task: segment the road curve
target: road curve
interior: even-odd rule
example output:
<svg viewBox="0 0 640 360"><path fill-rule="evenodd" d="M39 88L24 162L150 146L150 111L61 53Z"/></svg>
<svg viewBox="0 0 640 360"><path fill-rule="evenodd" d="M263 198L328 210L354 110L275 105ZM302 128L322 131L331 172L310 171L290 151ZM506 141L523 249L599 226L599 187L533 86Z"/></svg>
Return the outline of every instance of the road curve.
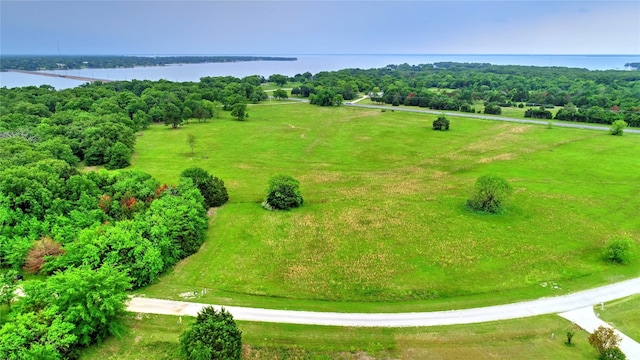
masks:
<svg viewBox="0 0 640 360"><path fill-rule="evenodd" d="M599 319L599 315L595 314L592 305L584 308L574 310L558 314L560 316L572 322L588 332L593 333L598 327L602 326L607 328L611 328L611 326L605 322ZM640 344L626 335L615 329L614 332L622 338L619 347L624 353L629 360L640 360Z"/></svg>
<svg viewBox="0 0 640 360"><path fill-rule="evenodd" d="M487 115L481 115L466 113L443 112L443 111L419 109L414 109L403 107L393 107L377 105L365 105L350 103L345 103L344 106L364 108L381 109L419 113L439 115L443 114L447 116L469 118L484 120L490 120L511 122L540 125L548 125L549 120L518 119L518 118L503 117ZM552 122L552 126L604 131L609 131L610 129L605 126L599 126L587 125L580 123ZM627 128L623 130L626 133L635 133L640 134L640 130Z"/></svg>
<svg viewBox="0 0 640 360"><path fill-rule="evenodd" d="M515 303L470 309L429 312L399 313L346 313L281 310L228 306L224 307L238 320L313 325L379 327L404 327L467 324L519 318L547 314L554 314L578 309L640 293L640 277L596 288L577 292L565 295ZM127 310L131 312L176 315L196 316L201 308L210 304L195 303L138 297L133 297L128 301ZM213 307L220 308L220 304Z"/></svg>

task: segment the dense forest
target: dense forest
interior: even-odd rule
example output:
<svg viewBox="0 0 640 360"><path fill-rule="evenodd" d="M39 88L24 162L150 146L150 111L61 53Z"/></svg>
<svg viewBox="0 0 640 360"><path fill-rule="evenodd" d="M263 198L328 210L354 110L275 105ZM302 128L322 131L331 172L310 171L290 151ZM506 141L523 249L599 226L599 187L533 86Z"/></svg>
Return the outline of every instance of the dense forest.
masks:
<svg viewBox="0 0 640 360"><path fill-rule="evenodd" d="M286 57L244 56L155 56L151 57L147 56L81 55L51 56L3 55L0 64L0 71L15 70L33 71L42 70L97 68L129 68L137 66L161 66L171 64L219 63L220 62L259 61L295 61L297 58Z"/></svg>
<svg viewBox="0 0 640 360"><path fill-rule="evenodd" d="M25 298L16 303L9 322L0 329L0 358L73 358L78 348L117 332L116 320L122 311L127 289L142 287L150 283L179 260L197 251L204 240L207 224L206 209L224 203L227 199L222 181L197 169L183 172L177 184L162 184L148 174L138 171L107 171L128 167L134 149L137 135L153 122L176 128L186 121L210 121L219 117L221 111L236 111L239 107L269 99L261 84L270 81L281 86L293 81L292 96L305 97L314 105L336 106L365 92L374 102L446 110L472 111L475 104L483 102L485 111L498 112L506 106L528 107L524 116L543 117L547 107L560 106L556 119L602 123L624 120L631 126L640 126L640 71L591 71L580 69L445 63L429 65L392 65L377 69L348 69L332 72L306 73L288 77L276 74L267 79L260 76L236 77L205 77L196 82L142 81L138 80L87 84L59 91L47 85L9 89L0 87L0 276L0 289L13 289L18 272L46 275L46 280L31 280L24 285ZM10 305L13 292L0 291L0 301ZM212 184L219 190L207 191L201 184ZM94 171L89 166L104 166L106 170Z"/></svg>

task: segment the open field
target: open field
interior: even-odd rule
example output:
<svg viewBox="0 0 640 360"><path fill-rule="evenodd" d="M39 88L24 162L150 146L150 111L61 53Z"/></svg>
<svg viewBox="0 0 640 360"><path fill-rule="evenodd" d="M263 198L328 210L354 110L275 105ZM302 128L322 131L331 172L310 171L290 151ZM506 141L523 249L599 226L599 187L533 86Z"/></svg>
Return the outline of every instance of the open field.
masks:
<svg viewBox="0 0 640 360"><path fill-rule="evenodd" d="M192 123L176 131L156 125L139 137L133 167L149 172L164 182L175 182L180 172L188 166L201 166L225 181L232 200L216 211L203 249L181 263L157 283L137 292L153 297L183 299L179 294L207 288L197 301L234 305L343 311L421 311L471 307L559 294L640 275L639 261L623 267L606 264L599 259L602 245L613 236L624 235L638 241L640 235L637 161L640 143L634 135L614 137L598 132L451 118L451 132L430 131L433 115L342 108L319 108L302 103L283 106L249 106L249 122L234 122L227 118L203 123ZM516 190L509 211L499 216L472 214L463 205L477 176L489 173L506 177ZM305 206L290 212L266 212L260 206L269 177L282 172L300 179ZM193 159L185 138L188 133L196 134L197 142Z"/></svg>
<svg viewBox="0 0 640 360"><path fill-rule="evenodd" d="M597 354L587 341L587 333L574 327L571 323L557 316L550 315L524 319L459 326L445 326L425 328L349 328L237 322L243 333L244 359L395 359L399 358L442 359L481 359L504 358L533 359L595 359ZM193 318L184 318L180 326L177 317L145 314L132 314L125 319L128 331L121 339L109 338L103 344L91 347L82 353L81 359L175 359L179 352L179 336ZM575 331L574 348L564 345L566 331Z"/></svg>
<svg viewBox="0 0 640 360"><path fill-rule="evenodd" d="M639 342L640 342L640 295L633 296L606 303L604 310L599 306L594 307L595 312L599 314L602 320L607 322L626 335Z"/></svg>

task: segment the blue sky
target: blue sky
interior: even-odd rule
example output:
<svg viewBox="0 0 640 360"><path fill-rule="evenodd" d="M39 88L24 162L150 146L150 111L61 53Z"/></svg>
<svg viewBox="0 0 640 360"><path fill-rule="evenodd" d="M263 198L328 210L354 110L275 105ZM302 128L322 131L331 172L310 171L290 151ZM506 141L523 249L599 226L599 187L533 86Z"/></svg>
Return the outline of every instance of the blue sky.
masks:
<svg viewBox="0 0 640 360"><path fill-rule="evenodd" d="M61 54L389 54L640 54L640 0L614 1L483 1L324 1L318 0L296 1L135 1L28 1L0 0L0 54L58 54L58 48Z"/></svg>

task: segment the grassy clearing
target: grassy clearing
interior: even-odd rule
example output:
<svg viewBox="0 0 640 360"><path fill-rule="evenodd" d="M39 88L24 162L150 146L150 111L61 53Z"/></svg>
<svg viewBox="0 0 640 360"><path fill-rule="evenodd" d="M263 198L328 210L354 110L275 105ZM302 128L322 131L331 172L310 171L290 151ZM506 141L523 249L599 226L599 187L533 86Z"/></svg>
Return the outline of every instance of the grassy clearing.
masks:
<svg viewBox="0 0 640 360"><path fill-rule="evenodd" d="M132 167L149 172L165 182L174 182L185 167L200 166L226 181L231 201L217 211L203 248L153 285L139 291L149 296L180 299L180 293L207 288L208 292L198 301L240 305L346 311L419 311L469 307L554 295L639 275L640 261L623 268L607 264L600 260L600 249L609 238L618 234L640 240L637 158L630 155L640 152L640 144L634 136L614 137L598 132L456 118L451 117L451 132L435 132L429 129L436 116L349 108L320 108L303 103L279 106L250 106L248 122L231 121L227 112L222 120L190 124L177 130L155 125L139 137ZM489 172L507 178L515 189L512 204L503 216L470 214L463 205L476 178ZM286 173L300 180L305 206L291 212L267 212L260 207L270 175ZM198 136L193 158L186 140L188 131Z"/></svg>
<svg viewBox="0 0 640 360"><path fill-rule="evenodd" d="M628 336L637 341L640 342L640 295L636 295L629 297L616 300L605 304L604 310L599 306L594 307L595 312L599 314L601 318Z"/></svg>
<svg viewBox="0 0 640 360"><path fill-rule="evenodd" d="M503 358L534 359L594 359L596 354L587 341L587 333L574 327L566 320L551 315L523 319L459 326L447 326L424 328L364 328L330 327L261 323L238 322L239 327L243 331L244 359L395 359L399 358L442 359L480 359ZM107 339L103 344L94 346L82 353L81 359L175 359L179 353L179 335L193 319L184 317L181 326L177 317L156 315L140 315L132 314L125 319L129 331L123 337ZM564 345L566 331L575 331L574 348Z"/></svg>

